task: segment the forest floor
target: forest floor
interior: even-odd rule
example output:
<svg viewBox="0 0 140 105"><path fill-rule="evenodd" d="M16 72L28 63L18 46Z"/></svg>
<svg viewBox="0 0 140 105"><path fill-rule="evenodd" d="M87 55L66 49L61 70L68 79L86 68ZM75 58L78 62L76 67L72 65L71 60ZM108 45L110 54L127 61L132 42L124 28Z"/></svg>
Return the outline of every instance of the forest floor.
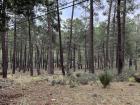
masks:
<svg viewBox="0 0 140 105"><path fill-rule="evenodd" d="M16 76L9 75L7 79L0 79L0 90L0 105L140 105L140 84L135 82L112 82L110 86L105 89L104 89L100 83L90 83L86 85L79 85L75 87L71 88L67 85L56 85L52 86L48 80L49 79L44 77L46 76L36 76L32 77L24 75L20 75Z"/></svg>

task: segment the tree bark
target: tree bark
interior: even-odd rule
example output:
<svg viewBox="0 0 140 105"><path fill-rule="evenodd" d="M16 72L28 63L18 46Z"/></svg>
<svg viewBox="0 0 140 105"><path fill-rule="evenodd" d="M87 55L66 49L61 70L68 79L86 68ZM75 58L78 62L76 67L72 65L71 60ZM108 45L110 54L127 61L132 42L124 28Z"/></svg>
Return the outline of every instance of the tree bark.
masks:
<svg viewBox="0 0 140 105"><path fill-rule="evenodd" d="M76 0L73 0L72 12L71 19L70 32L69 45L68 49L68 53L67 66L67 73L69 73L69 66L71 58L70 55L72 55L71 52L72 54L71 50L72 42L72 37L73 31L72 33L73 29L73 23L74 11L75 5L74 7L75 1Z"/></svg>
<svg viewBox="0 0 140 105"><path fill-rule="evenodd" d="M122 72L123 63L122 50L122 38L121 31L122 33L121 26L121 20L120 11L121 7L120 3L121 5L121 0L117 0L117 14L118 28L118 37L117 41L118 39L117 48L117 53L118 51L117 57L118 55L117 60L118 58L117 63L118 61L117 66L118 70L118 74L121 74Z"/></svg>
<svg viewBox="0 0 140 105"><path fill-rule="evenodd" d="M53 56L52 53L53 55L52 48L52 33L51 20L51 16L50 15L52 14L48 14L47 18L48 20L48 31L49 39L48 52L48 74L54 74L53 63ZM48 13L50 9L49 8L48 6L47 9Z"/></svg>
<svg viewBox="0 0 140 105"><path fill-rule="evenodd" d="M108 67L109 65L109 50L108 52L109 47L109 43L110 31L110 19L112 7L112 0L110 0L109 3L109 8L108 21L107 29L107 33L106 46L106 62L105 66Z"/></svg>
<svg viewBox="0 0 140 105"><path fill-rule="evenodd" d="M2 41L2 66L3 78L7 78L7 74L8 64L8 36L6 30L6 22L7 24L6 19L6 2L7 1L3 0L2 4L2 8L1 12L2 16L1 21L2 19L2 26L3 26L1 30L0 28L2 35L1 34Z"/></svg>
<svg viewBox="0 0 140 105"><path fill-rule="evenodd" d="M30 16L28 16L28 25L29 39L29 56L30 54L29 59L29 65L30 71L30 75L33 76L33 47L32 43L31 30L31 23ZM30 10L29 9L29 11L30 11Z"/></svg>
<svg viewBox="0 0 140 105"><path fill-rule="evenodd" d="M14 44L13 57L13 69L12 74L15 74L16 66L16 41L17 37L16 32L16 15L15 15L14 28Z"/></svg>
<svg viewBox="0 0 140 105"><path fill-rule="evenodd" d="M93 40L93 0L90 0L90 28L89 41L89 58L88 56L89 60L89 72L94 73L94 61L93 56L94 58L94 53Z"/></svg>
<svg viewBox="0 0 140 105"><path fill-rule="evenodd" d="M58 24L59 38L59 42L60 56L60 60L62 72L63 75L65 75L65 72L63 62L64 58L63 57L63 49L62 44L61 31L60 19L59 8L59 4L58 0L57 1L57 10L58 20Z"/></svg>
<svg viewBox="0 0 140 105"><path fill-rule="evenodd" d="M122 65L124 68L125 62L125 32L126 18L126 0L124 0L123 3L123 19L122 32L122 58L123 60Z"/></svg>

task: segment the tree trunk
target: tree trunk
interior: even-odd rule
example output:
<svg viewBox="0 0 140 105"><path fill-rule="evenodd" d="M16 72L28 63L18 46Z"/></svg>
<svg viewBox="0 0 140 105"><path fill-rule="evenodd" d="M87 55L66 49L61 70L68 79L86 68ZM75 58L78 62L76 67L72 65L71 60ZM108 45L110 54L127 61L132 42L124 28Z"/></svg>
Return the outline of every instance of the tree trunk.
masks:
<svg viewBox="0 0 140 105"><path fill-rule="evenodd" d="M28 16L28 25L29 39L29 56L30 54L29 59L29 65L30 71L30 75L33 76L33 47L32 43L31 30L31 23L30 16Z"/></svg>
<svg viewBox="0 0 140 105"><path fill-rule="evenodd" d="M94 58L94 53L93 40L93 0L90 0L90 28L89 41L89 58L88 56L89 60L89 72L94 73L94 61L93 56Z"/></svg>
<svg viewBox="0 0 140 105"><path fill-rule="evenodd" d="M122 63L123 68L125 64L125 32L126 28L125 30L126 18L126 0L124 0L123 3L123 18L122 31L122 58L123 60Z"/></svg>
<svg viewBox="0 0 140 105"><path fill-rule="evenodd" d="M22 42L22 38L21 40L20 44L21 42L20 47L20 64L19 71L21 71L23 67L22 66L22 55L23 57L22 52L23 47Z"/></svg>
<svg viewBox="0 0 140 105"><path fill-rule="evenodd" d="M110 0L109 3L109 8L108 21L107 29L107 33L106 46L106 62L105 66L108 67L109 65L109 50L108 52L109 47L109 43L110 31L110 20L112 7L112 0Z"/></svg>
<svg viewBox="0 0 140 105"><path fill-rule="evenodd" d="M113 34L113 39L112 44L113 42L112 46L111 57L111 68L115 67L114 66L114 61L115 49L115 45L116 31L116 4L114 10L113 23L113 30L112 28L113 32L112 36Z"/></svg>
<svg viewBox="0 0 140 105"><path fill-rule="evenodd" d="M16 66L16 41L17 37L16 32L16 14L15 16L15 20L14 23L15 21L14 26L14 44L13 57L13 69L12 74L15 74Z"/></svg>
<svg viewBox="0 0 140 105"><path fill-rule="evenodd" d="M73 55L73 65L74 73L76 70L76 66L75 61L76 55L75 57L76 51L76 45L74 43Z"/></svg>
<svg viewBox="0 0 140 105"><path fill-rule="evenodd" d="M137 43L136 41L136 47L135 51L136 55L135 56L135 68L136 72L138 68L137 65L137 56L138 56L137 52L138 48Z"/></svg>
<svg viewBox="0 0 140 105"><path fill-rule="evenodd" d="M37 56L37 62L36 60L37 64L37 74L40 75L41 74L40 71L40 63L39 65L40 61L39 58L40 58L39 54L40 56L39 51L39 49L37 45L36 44Z"/></svg>
<svg viewBox="0 0 140 105"><path fill-rule="evenodd" d="M121 28L121 20L120 11L121 7L120 3L121 5L121 0L118 0L117 5L117 15L118 29L118 37L117 50L118 54L117 57L118 55L117 60L118 58L117 63L118 61L117 66L118 70L118 74L121 74L122 72L123 63L122 50L122 38L121 31L122 33Z"/></svg>
<svg viewBox="0 0 140 105"><path fill-rule="evenodd" d="M69 66L71 58L70 56L72 52L71 51L72 41L72 37L73 31L72 33L73 29L73 21L74 13L74 9L75 5L74 7L75 1L76 0L73 0L72 12L71 19L70 33L69 43L68 52L67 66L67 73L69 73Z"/></svg>
<svg viewBox="0 0 140 105"><path fill-rule="evenodd" d="M59 4L58 0L57 1L57 10L58 20L58 24L59 38L59 42L60 56L60 60L62 72L63 75L65 75L65 72L63 62L64 58L63 57L63 49L62 44L61 31L60 19L59 8Z"/></svg>
<svg viewBox="0 0 140 105"><path fill-rule="evenodd" d="M48 17L48 31L49 39L48 52L48 74L54 74L53 63L53 57L52 52L53 54L52 49L52 33L51 20L51 16L50 15L52 14L48 14L47 19ZM49 11L49 6L47 9L48 13Z"/></svg>
<svg viewBox="0 0 140 105"><path fill-rule="evenodd" d="M5 0L2 2L2 11L1 9L2 13L1 11L2 16L3 16L1 20L2 20L2 26L3 26L1 30L0 28L2 35L1 34L2 41L2 66L3 78L7 78L7 74L8 64L8 36L6 30L6 22L7 24L6 19L6 4L5 6L6 2Z"/></svg>
<svg viewBox="0 0 140 105"><path fill-rule="evenodd" d="M26 65L27 59L26 60L27 57L27 53L26 49L26 45L25 43L24 54L24 68L23 72L25 73L26 72L27 64Z"/></svg>

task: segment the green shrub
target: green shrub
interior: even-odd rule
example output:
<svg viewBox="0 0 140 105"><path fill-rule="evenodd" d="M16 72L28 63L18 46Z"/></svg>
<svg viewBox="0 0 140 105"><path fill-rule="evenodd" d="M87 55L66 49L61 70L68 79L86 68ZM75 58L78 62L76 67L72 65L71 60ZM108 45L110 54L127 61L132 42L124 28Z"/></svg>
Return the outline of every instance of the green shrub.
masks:
<svg viewBox="0 0 140 105"><path fill-rule="evenodd" d="M82 74L80 73L76 73L76 77L81 77Z"/></svg>
<svg viewBox="0 0 140 105"><path fill-rule="evenodd" d="M51 83L52 87L53 86L58 83L57 82L56 80L52 80Z"/></svg>
<svg viewBox="0 0 140 105"><path fill-rule="evenodd" d="M99 76L100 81L102 84L105 89L108 85L109 85L112 80L112 76L110 72L108 71L106 71L100 75Z"/></svg>
<svg viewBox="0 0 140 105"><path fill-rule="evenodd" d="M65 79L63 80L59 79L55 80L55 79L51 81L51 84L52 86L57 85L66 85L66 80Z"/></svg>

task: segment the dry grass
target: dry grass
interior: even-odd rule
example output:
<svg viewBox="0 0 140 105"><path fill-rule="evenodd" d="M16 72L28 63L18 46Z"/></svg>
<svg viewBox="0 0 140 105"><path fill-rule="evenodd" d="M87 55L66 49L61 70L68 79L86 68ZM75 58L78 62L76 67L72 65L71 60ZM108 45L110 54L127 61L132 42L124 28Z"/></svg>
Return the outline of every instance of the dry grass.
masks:
<svg viewBox="0 0 140 105"><path fill-rule="evenodd" d="M5 88L3 92L6 94L11 93L11 94L16 94L16 92L23 94L19 97L12 98L13 101L8 105L139 105L140 101L140 85L139 83L131 82L113 82L107 89L103 89L101 84L99 83L101 82L94 83L96 82L91 82L87 85L78 85L77 87L71 88L67 85L55 85L53 86L50 84L52 80L63 80L67 78L60 75L54 75L54 76L43 74L45 75L29 77L29 74L17 73L15 76L8 74L8 79L13 80L15 84L13 88ZM130 78L130 81L132 81L132 78ZM15 92L13 93L11 91L11 90Z"/></svg>

